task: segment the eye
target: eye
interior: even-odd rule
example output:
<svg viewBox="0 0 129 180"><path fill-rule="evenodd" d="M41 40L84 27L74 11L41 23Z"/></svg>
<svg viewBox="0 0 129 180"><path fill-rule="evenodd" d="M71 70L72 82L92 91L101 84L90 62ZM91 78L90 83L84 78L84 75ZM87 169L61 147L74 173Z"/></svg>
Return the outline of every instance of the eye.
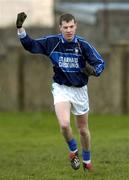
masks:
<svg viewBox="0 0 129 180"><path fill-rule="evenodd" d="M65 29L69 28L65 26L64 29Z"/></svg>

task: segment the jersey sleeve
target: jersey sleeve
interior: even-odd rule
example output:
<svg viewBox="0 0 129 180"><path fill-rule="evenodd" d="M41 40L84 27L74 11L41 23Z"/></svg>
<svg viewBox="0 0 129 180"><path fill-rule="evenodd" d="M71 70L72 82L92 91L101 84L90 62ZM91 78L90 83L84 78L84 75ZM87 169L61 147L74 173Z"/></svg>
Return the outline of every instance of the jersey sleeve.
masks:
<svg viewBox="0 0 129 180"><path fill-rule="evenodd" d="M94 67L96 77L97 76L99 76L103 71L105 67L105 63L102 57L93 46L92 46L88 43L83 43L83 49L84 47L83 52L84 57L90 65Z"/></svg>
<svg viewBox="0 0 129 180"><path fill-rule="evenodd" d="M20 36L20 40L24 48L31 53L36 54L43 54L48 56L49 54L48 50L49 52L47 38L43 37L38 39L33 39L26 34L25 34Z"/></svg>

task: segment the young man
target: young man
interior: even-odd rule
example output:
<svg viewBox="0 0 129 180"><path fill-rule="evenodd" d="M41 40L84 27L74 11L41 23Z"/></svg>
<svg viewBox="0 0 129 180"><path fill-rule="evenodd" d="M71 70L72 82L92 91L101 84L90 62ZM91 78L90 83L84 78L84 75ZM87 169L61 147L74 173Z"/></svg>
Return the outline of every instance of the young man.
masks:
<svg viewBox="0 0 129 180"><path fill-rule="evenodd" d="M54 100L55 111L60 127L62 133L69 148L69 158L73 169L79 169L80 165L80 159L79 159L77 143L73 136L72 131L70 124L70 111L75 115L78 131L79 131L82 150L82 156L83 166L84 170L92 170L91 157L91 145L90 134L88 126L88 119L89 103L87 90L88 76L92 75L99 76L102 72L104 68L104 62L102 58L98 52L86 41L82 38L76 35L77 23L75 17L71 14L63 14L60 18L59 23L59 27L61 34L53 35L39 38L34 40L28 36L25 30L22 25L27 16L24 12L17 14L16 25L18 29L18 35L23 46L27 50L32 53L37 54L43 54L49 57L53 65L54 74L53 79L52 88L52 92Z"/></svg>

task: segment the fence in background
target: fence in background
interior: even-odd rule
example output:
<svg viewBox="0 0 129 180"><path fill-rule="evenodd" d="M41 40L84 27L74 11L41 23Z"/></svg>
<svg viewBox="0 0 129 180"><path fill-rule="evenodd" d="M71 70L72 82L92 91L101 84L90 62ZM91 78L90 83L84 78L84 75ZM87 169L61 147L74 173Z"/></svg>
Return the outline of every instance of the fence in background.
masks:
<svg viewBox="0 0 129 180"><path fill-rule="evenodd" d="M52 71L52 66L48 58L44 56L36 55L32 55L26 51L20 46L19 47L10 45L5 49L0 48L0 111L41 111L45 109L53 109L53 101L51 93ZM105 70L101 76L97 78L95 77L90 77L88 86L89 90L90 104L91 113L95 113L106 114L110 113L113 114L125 114L129 113L129 42L119 42L111 45L109 50L101 53L106 62L106 66Z"/></svg>

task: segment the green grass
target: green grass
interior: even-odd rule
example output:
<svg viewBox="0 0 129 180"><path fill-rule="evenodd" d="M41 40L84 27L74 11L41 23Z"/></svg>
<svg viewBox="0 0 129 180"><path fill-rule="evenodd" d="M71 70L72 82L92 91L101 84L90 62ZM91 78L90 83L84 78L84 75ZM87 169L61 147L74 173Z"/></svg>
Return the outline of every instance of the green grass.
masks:
<svg viewBox="0 0 129 180"><path fill-rule="evenodd" d="M109 116L89 115L89 123L91 132L92 140L92 160L94 167L94 172L90 173L84 173L82 167L77 171L72 170L69 164L67 156L68 154L68 150L63 138L60 134L60 132L56 118L54 113L36 113L0 113L0 180L81 180L85 179L90 180L128 180L129 176L129 116ZM72 123L73 131L79 143L79 136L75 128L73 118L72 119ZM79 145L80 148L80 142Z"/></svg>

